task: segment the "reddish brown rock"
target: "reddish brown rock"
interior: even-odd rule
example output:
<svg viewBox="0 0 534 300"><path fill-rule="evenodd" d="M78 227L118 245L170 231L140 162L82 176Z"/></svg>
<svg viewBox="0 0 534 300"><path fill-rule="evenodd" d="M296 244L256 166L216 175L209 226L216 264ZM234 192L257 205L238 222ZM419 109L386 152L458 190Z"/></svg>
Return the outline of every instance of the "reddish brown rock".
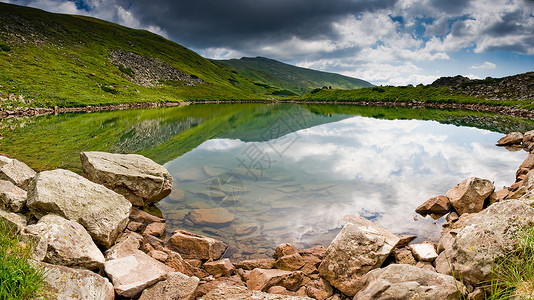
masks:
<svg viewBox="0 0 534 300"><path fill-rule="evenodd" d="M246 284L249 289L256 290L267 291L271 287L275 285L284 287L290 291L294 291L298 290L301 285L304 278L303 273L298 271L294 272L274 269L269 270L261 269L253 269L249 275Z"/></svg>
<svg viewBox="0 0 534 300"><path fill-rule="evenodd" d="M265 258L267 259L256 259L246 260L235 263L236 268L240 268L246 270L252 270L256 268L263 269L271 269L273 268L275 263L275 259Z"/></svg>
<svg viewBox="0 0 534 300"><path fill-rule="evenodd" d="M277 269L290 271L294 271L298 270L302 267L304 266L305 262L301 255L297 252L292 254L279 257L278 258L273 266Z"/></svg>
<svg viewBox="0 0 534 300"><path fill-rule="evenodd" d="M524 136L522 143L523 143L523 147L524 147L530 151L532 151L534 148L534 130L532 130L525 133Z"/></svg>
<svg viewBox="0 0 534 300"><path fill-rule="evenodd" d="M291 292L289 291L285 288L281 286L273 286L267 290L268 293L281 295L296 296L296 292Z"/></svg>
<svg viewBox="0 0 534 300"><path fill-rule="evenodd" d="M167 260L163 263L168 266L172 268L177 272L179 272L189 276L195 276L202 279L210 275L206 271L199 268L191 265L181 257L181 255L175 252L165 248L163 249L168 256Z"/></svg>
<svg viewBox="0 0 534 300"><path fill-rule="evenodd" d="M333 289L331 285L325 280L321 278L320 279L311 281L311 282L305 285L307 296L319 300L323 300L333 295Z"/></svg>
<svg viewBox="0 0 534 300"><path fill-rule="evenodd" d="M216 277L228 277L232 275L235 271L235 267L234 266L230 261L229 259L222 259L216 261L208 262L204 263L202 267L210 274Z"/></svg>
<svg viewBox="0 0 534 300"><path fill-rule="evenodd" d="M522 142L524 137L522 133L518 132L512 132L510 133L498 140L497 144L498 146L513 145L520 145Z"/></svg>
<svg viewBox="0 0 534 300"><path fill-rule="evenodd" d="M183 258L191 259L212 260L216 260L222 257L228 247L227 245L220 241L215 239L198 235L184 231L176 231L167 243L166 247L171 250L181 254Z"/></svg>
<svg viewBox="0 0 534 300"><path fill-rule="evenodd" d="M417 263L411 251L409 250L399 250L394 253L395 261L398 264L405 264L414 265Z"/></svg>
<svg viewBox="0 0 534 300"><path fill-rule="evenodd" d="M155 222L147 225L145 229L144 234L149 235L156 236L154 237L159 237L163 236L164 233L166 228L165 223Z"/></svg>
<svg viewBox="0 0 534 300"><path fill-rule="evenodd" d="M490 195L489 202L490 205L495 203L498 202L505 200L510 193L511 192L507 189L503 189L494 192Z"/></svg>
<svg viewBox="0 0 534 300"><path fill-rule="evenodd" d="M282 244L280 245L276 248L274 253L273 256L274 259L277 259L283 256L290 255L297 253L298 253L298 251L295 247L290 244L286 243L287 244Z"/></svg>
<svg viewBox="0 0 534 300"><path fill-rule="evenodd" d="M475 177L471 177L462 181L446 193L447 197L458 214L461 215L465 213L473 213L480 212L483 208L485 200L492 194L495 188L492 182L488 180Z"/></svg>
<svg viewBox="0 0 534 300"><path fill-rule="evenodd" d="M148 255L157 260L164 263L168 258L168 254L165 253L165 252L157 250L153 250L149 252Z"/></svg>
<svg viewBox="0 0 534 300"><path fill-rule="evenodd" d="M190 211L187 217L190 221L197 225L217 227L220 227L228 225L235 219L234 215L229 212L224 208L208 208L206 209L195 209Z"/></svg>
<svg viewBox="0 0 534 300"><path fill-rule="evenodd" d="M161 218L152 215L146 212L135 207L132 207L130 213L130 220L141 223L146 224L144 225L156 222L165 222L165 220Z"/></svg>
<svg viewBox="0 0 534 300"><path fill-rule="evenodd" d="M143 225L142 223L133 221L130 221L127 226L127 229L134 232L138 231Z"/></svg>
<svg viewBox="0 0 534 300"><path fill-rule="evenodd" d="M534 168L534 154L530 153L520 166L519 169L525 168L530 170Z"/></svg>
<svg viewBox="0 0 534 300"><path fill-rule="evenodd" d="M195 299L195 293L199 283L199 279L195 277L189 277L179 272L169 273L166 280L161 281L150 287L144 290L139 300L191 300Z"/></svg>
<svg viewBox="0 0 534 300"><path fill-rule="evenodd" d="M451 208L451 204L448 198L443 195L431 198L424 202L423 204L416 208L416 212L424 216L432 214L442 215L448 213Z"/></svg>
<svg viewBox="0 0 534 300"><path fill-rule="evenodd" d="M239 276L234 276L230 277L222 277L206 283L201 284L197 289L196 293L196 297L198 298L202 297L206 294L222 285L227 286L244 286L244 284L241 280ZM219 298L222 299L233 299L231 298Z"/></svg>
<svg viewBox="0 0 534 300"><path fill-rule="evenodd" d="M399 242L397 243L396 248L401 248L406 246L412 242L413 240L417 238L417 236L413 235L404 235L399 238Z"/></svg>
<svg viewBox="0 0 534 300"><path fill-rule="evenodd" d="M317 256L313 255L303 255L302 257L304 261L304 265L299 269L306 275L310 275L311 274L318 273L318 266L320 265L321 261Z"/></svg>
<svg viewBox="0 0 534 300"><path fill-rule="evenodd" d="M299 254L301 254L301 256L312 255L318 257L319 259L323 259L327 249L325 246L314 246L314 247L307 249L299 250Z"/></svg>

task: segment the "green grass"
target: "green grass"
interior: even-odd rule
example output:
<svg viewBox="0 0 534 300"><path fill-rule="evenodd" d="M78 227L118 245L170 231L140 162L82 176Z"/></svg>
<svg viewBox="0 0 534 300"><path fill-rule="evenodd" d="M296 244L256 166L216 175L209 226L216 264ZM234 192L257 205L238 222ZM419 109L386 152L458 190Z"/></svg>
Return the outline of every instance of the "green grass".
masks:
<svg viewBox="0 0 534 300"><path fill-rule="evenodd" d="M19 236L4 221L0 220L0 300L17 300L36 299L44 295L44 270L30 264L28 260L32 251L31 245L27 244L21 244Z"/></svg>
<svg viewBox="0 0 534 300"><path fill-rule="evenodd" d="M511 252L497 261L492 268L492 281L487 289L491 295L487 299L495 300L499 299L534 299L534 227L530 227L520 234L519 238L519 242L516 250Z"/></svg>
<svg viewBox="0 0 534 300"><path fill-rule="evenodd" d="M515 107L529 109L534 109L534 103L529 100L520 101L508 100L486 100L457 93L450 92L448 87L436 87L419 85L417 86L401 86L397 87L389 86L372 87L353 90L332 90L316 89L300 97L300 100L342 102L362 102L366 101L373 102L411 102L446 103L479 104Z"/></svg>
<svg viewBox="0 0 534 300"><path fill-rule="evenodd" d="M338 89L354 89L372 86L369 82L362 80L341 75L302 68L290 65L271 59L260 57L254 58L247 58L217 61L218 64L228 67L233 70L236 74L240 74L258 83L264 84L268 87L274 87L281 90L286 90L297 95L301 95L315 88L331 87ZM286 93L287 94L277 94L284 96L294 96ZM272 95L277 95L275 91Z"/></svg>

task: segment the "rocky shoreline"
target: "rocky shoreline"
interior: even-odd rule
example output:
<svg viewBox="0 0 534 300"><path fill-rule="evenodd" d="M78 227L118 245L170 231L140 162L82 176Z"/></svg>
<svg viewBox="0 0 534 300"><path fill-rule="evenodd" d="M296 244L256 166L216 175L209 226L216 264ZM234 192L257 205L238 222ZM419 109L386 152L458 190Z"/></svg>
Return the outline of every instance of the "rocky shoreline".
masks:
<svg viewBox="0 0 534 300"><path fill-rule="evenodd" d="M447 103L439 103L412 101L408 102L380 101L334 101L280 100L221 100L219 101L198 101L147 103L135 103L112 105L96 106L40 108L29 107L11 110L0 109L0 118L39 116L45 115L78 112L92 112L147 108L181 106L195 104L254 103L282 103L305 104L324 104L347 105L390 107L419 107L441 109L455 109L494 113L519 118L534 119L534 111L530 110L506 106L479 104Z"/></svg>
<svg viewBox="0 0 534 300"><path fill-rule="evenodd" d="M84 176L60 169L37 173L18 160L0 156L0 218L18 231L25 242L31 242L34 248L33 261L47 270L46 285L56 299L345 299L485 299L485 286L490 278L493 262L517 245L517 233L531 225L534 214L534 130L526 133L512 133L498 141L499 145L524 148L529 154L516 173L516 183L497 191L490 180L476 178L465 179L444 195L431 198L416 209L422 215L447 216L439 243L426 242L411 244L415 236L398 237L364 218L349 215L344 218L345 226L328 247L317 246L309 249L297 249L289 244L278 245L271 258L231 261L223 257L228 247L223 241L181 230L177 231L164 243L165 220L143 211L142 207L165 198L172 191L173 179L165 168L140 155L85 152L80 153Z"/></svg>

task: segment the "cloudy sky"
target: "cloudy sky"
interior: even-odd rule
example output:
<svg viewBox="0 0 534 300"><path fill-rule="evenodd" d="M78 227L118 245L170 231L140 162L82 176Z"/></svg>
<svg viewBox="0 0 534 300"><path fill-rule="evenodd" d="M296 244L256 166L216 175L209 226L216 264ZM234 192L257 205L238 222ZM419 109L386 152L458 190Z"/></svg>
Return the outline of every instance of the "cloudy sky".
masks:
<svg viewBox="0 0 534 300"><path fill-rule="evenodd" d="M534 0L299 0L112 0L0 0L6 2L35 7L54 12L89 15L131 27L150 30L187 47L206 57L220 59L263 56L304 67L339 73L363 79L375 84L394 85L429 83L441 76L465 75L472 78L501 77L534 70Z"/></svg>

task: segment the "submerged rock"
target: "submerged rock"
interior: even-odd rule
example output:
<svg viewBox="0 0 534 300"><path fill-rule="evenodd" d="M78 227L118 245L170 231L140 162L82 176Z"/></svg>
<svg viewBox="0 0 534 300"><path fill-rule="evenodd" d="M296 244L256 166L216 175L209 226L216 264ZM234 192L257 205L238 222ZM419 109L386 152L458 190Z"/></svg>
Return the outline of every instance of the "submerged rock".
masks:
<svg viewBox="0 0 534 300"><path fill-rule="evenodd" d="M126 197L133 205L142 206L161 200L171 193L172 187L172 177L164 167L143 156L135 154L116 154L100 152L81 152L80 154L84 175L92 181L102 184L107 187Z"/></svg>
<svg viewBox="0 0 534 300"><path fill-rule="evenodd" d="M483 209L485 200L492 194L495 188L492 182L488 180L475 177L466 179L459 183L453 188L449 190L446 194L455 210L457 211L459 215L466 213L474 213L479 212Z"/></svg>
<svg viewBox="0 0 534 300"><path fill-rule="evenodd" d="M224 208L209 208L205 209L197 209L191 210L187 216L194 224L203 226L201 225L216 227L221 227L230 224L234 220L235 216L229 212Z"/></svg>
<svg viewBox="0 0 534 300"><path fill-rule="evenodd" d="M70 171L59 169L51 171L40 172L31 183L28 189L28 197L27 206L34 215L39 218L45 215L52 213L77 222L84 226L92 237L97 243L109 248L127 225L131 204L121 195Z"/></svg>
<svg viewBox="0 0 534 300"><path fill-rule="evenodd" d="M344 217L348 222L332 242L328 248L324 258L319 267L319 274L324 278L333 286L340 290L343 294L350 296L354 296L358 290L358 285L365 274L371 270L380 267L384 261L390 254L399 241L398 237L379 226L361 217L351 216Z"/></svg>
<svg viewBox="0 0 534 300"><path fill-rule="evenodd" d="M459 299L459 295L467 295L467 290L462 283L457 281L451 276L441 274L431 271L404 264L393 264L384 268L371 271L362 278L359 289L359 292L355 295L354 300L375 299L396 299L403 300L420 299L435 300L439 299L448 300L452 300Z"/></svg>

